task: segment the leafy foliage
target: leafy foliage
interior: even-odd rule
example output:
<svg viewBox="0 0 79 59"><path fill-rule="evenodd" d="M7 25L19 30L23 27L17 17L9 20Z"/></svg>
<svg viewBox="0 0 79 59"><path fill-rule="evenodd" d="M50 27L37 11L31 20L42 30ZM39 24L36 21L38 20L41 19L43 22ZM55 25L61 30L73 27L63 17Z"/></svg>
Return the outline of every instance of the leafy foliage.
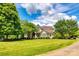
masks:
<svg viewBox="0 0 79 59"><path fill-rule="evenodd" d="M9 3L1 3L0 6L0 35L7 35L5 36L12 35L19 35L21 31L19 30L21 30L19 17L18 18L18 13L17 13L15 5L13 3L9 4L11 3L7 4ZM8 37L7 38L8 40Z"/></svg>
<svg viewBox="0 0 79 59"><path fill-rule="evenodd" d="M25 20L22 20L21 23L21 25L23 33L21 34L25 35L23 34L27 34L28 38L34 38L31 36L34 36L33 32L34 34L37 30L37 26L32 23L29 22Z"/></svg>
<svg viewBox="0 0 79 59"><path fill-rule="evenodd" d="M77 21L75 20L70 19L72 20L67 20L63 19L65 20L60 20L54 25L55 29L55 32L61 33L59 34L63 37L61 38L67 38L71 36L74 36L75 33L78 29Z"/></svg>

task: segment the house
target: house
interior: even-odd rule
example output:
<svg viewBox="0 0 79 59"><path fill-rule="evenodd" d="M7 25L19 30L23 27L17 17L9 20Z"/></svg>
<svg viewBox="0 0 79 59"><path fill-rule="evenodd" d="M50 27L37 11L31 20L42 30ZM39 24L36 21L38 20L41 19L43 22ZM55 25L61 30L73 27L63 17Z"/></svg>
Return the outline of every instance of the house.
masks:
<svg viewBox="0 0 79 59"><path fill-rule="evenodd" d="M37 36L41 37L42 38L53 38L53 34L54 30L52 27L53 26L39 26L39 31L37 32Z"/></svg>

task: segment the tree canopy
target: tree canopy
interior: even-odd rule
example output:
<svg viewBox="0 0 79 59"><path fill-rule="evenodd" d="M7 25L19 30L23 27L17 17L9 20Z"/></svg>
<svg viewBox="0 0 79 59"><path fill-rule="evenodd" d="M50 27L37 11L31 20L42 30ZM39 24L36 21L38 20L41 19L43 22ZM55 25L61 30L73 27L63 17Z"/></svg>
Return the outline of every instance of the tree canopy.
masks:
<svg viewBox="0 0 79 59"><path fill-rule="evenodd" d="M33 36L32 34L36 32L37 30L37 26L32 23L25 20L21 20L21 25L23 33L21 34L25 35L23 34L27 34L27 35L29 38Z"/></svg>
<svg viewBox="0 0 79 59"><path fill-rule="evenodd" d="M1 3L0 6L0 35L16 35L20 34L21 30L20 24L20 20L18 16L18 12L16 10L15 4L11 3L7 4L9 3Z"/></svg>
<svg viewBox="0 0 79 59"><path fill-rule="evenodd" d="M76 20L72 20L71 18L71 20L67 20L63 19L64 20L59 20L55 25L54 24L55 32L58 32L61 36L61 38L67 38L71 36L74 36L75 33L78 29L78 25Z"/></svg>

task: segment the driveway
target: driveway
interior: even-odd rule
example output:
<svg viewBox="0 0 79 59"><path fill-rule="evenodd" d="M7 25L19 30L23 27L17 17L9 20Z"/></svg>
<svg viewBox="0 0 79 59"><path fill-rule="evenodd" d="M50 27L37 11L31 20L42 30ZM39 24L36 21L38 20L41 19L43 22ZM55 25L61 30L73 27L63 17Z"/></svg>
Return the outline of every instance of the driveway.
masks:
<svg viewBox="0 0 79 59"><path fill-rule="evenodd" d="M64 48L59 49L52 51L39 55L40 56L79 56L79 42L77 42L73 44Z"/></svg>

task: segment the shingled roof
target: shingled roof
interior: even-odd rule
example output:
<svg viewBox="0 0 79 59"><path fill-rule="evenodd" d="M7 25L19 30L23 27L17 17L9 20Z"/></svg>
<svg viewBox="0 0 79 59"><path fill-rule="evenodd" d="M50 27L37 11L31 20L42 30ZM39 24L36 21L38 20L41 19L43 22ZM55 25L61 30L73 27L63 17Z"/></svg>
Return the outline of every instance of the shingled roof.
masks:
<svg viewBox="0 0 79 59"><path fill-rule="evenodd" d="M42 26L40 27L42 31L44 31L49 34L52 34L53 33L53 29L52 26Z"/></svg>

